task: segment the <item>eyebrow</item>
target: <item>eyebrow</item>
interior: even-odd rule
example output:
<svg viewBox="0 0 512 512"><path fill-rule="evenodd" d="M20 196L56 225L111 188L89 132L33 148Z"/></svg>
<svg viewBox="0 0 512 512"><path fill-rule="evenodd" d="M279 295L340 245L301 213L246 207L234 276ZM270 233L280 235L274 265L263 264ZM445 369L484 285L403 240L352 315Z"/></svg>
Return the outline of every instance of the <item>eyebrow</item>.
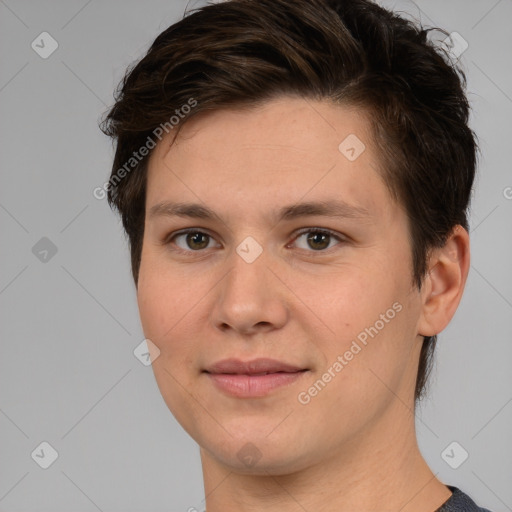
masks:
<svg viewBox="0 0 512 512"><path fill-rule="evenodd" d="M343 218L360 218L370 216L369 211L365 208L347 203L339 200L329 200L325 201L310 201L282 207L273 214L272 218L278 221L285 220L292 220L296 218L311 216L319 216ZM181 202L163 201L151 207L149 211L149 218L152 219L156 217L174 217L174 216L198 219L215 220L223 222L222 218L214 211L210 208L197 203L187 203Z"/></svg>

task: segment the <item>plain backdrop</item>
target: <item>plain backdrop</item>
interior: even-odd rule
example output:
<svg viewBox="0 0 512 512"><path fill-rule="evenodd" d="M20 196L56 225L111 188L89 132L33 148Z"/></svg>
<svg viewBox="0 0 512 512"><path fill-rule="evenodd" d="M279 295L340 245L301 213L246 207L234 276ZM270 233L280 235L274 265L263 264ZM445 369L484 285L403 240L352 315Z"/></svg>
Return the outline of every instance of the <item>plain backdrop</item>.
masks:
<svg viewBox="0 0 512 512"><path fill-rule="evenodd" d="M204 494L198 447L180 427L163 402L150 368L143 365L132 353L143 339L129 264L129 253L119 220L109 209L106 200L95 199L92 191L108 179L113 153L110 141L98 130L98 121L113 100L113 91L129 64L142 56L157 35L182 17L188 2L180 0L60 0L0 0L0 220L1 236L0 271L0 511L50 512L87 511L186 511L190 506L202 511ZM468 45L460 59L468 77L468 92L473 111L471 123L480 138L480 164L471 213L472 264L464 298L452 323L440 336L429 398L418 411L417 427L420 447L432 469L445 483L460 486L480 504L496 511L512 510L512 375L510 369L512 358L512 172L512 66L511 0L426 0L382 3L423 21L459 34ZM467 452L467 459L454 470L446 461L446 448L460 459ZM53 450L59 455L47 470L40 467L55 457ZM204 4L190 1L188 10Z"/></svg>

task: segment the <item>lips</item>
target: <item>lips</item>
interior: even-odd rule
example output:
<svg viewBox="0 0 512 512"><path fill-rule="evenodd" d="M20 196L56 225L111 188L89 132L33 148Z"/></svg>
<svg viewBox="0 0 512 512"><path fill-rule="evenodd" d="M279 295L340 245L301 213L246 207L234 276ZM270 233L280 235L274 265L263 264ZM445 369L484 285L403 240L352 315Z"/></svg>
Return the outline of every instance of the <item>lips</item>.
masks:
<svg viewBox="0 0 512 512"><path fill-rule="evenodd" d="M309 370L273 359L261 358L246 362L236 359L228 359L217 362L204 371L211 382L223 393L233 397L242 398L254 398L263 397L278 389L290 385L300 379Z"/></svg>
<svg viewBox="0 0 512 512"><path fill-rule="evenodd" d="M271 373L294 373L307 370L306 369L272 359L264 358L260 358L245 362L237 359L228 359L220 361L210 366L206 371L212 374L228 374L251 375L263 375Z"/></svg>

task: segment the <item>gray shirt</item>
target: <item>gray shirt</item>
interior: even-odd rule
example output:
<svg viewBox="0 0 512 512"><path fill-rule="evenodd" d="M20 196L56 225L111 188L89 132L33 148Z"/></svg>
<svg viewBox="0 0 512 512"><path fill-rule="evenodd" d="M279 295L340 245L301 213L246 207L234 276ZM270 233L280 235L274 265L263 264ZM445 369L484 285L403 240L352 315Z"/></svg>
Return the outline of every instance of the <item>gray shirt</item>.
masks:
<svg viewBox="0 0 512 512"><path fill-rule="evenodd" d="M492 512L487 509L483 508L477 506L473 500L467 495L459 489L455 487L447 485L447 486L453 493L451 497L439 508L434 512Z"/></svg>

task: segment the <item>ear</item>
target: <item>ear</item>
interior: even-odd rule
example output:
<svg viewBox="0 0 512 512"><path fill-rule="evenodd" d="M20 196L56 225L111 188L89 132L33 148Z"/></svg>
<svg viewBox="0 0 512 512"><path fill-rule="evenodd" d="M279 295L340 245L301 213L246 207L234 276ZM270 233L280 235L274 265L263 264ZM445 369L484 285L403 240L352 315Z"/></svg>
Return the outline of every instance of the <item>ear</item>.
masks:
<svg viewBox="0 0 512 512"><path fill-rule="evenodd" d="M422 303L422 308L418 326L418 334L425 336L432 336L437 334L445 328L453 317L462 297L470 265L470 252L469 233L461 226L457 224L443 247L435 249L430 256L427 276L424 279L421 291Z"/></svg>

